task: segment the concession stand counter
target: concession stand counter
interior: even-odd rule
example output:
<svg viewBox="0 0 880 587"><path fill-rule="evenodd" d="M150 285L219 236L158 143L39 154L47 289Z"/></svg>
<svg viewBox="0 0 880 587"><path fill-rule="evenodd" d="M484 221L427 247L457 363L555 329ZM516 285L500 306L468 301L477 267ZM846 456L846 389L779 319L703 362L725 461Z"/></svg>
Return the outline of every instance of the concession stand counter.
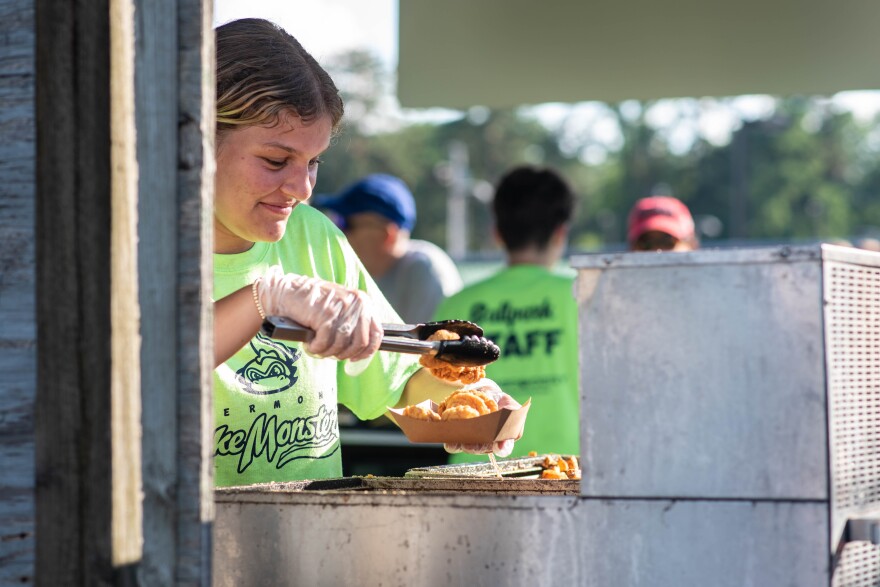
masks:
<svg viewBox="0 0 880 587"><path fill-rule="evenodd" d="M446 477L367 477L216 490L214 585L508 585L669 586L867 587L880 583L880 328L880 254L839 247L818 245L667 253L584 254L571 260L578 273L574 293L579 306L583 478L580 483L520 478Z"/></svg>

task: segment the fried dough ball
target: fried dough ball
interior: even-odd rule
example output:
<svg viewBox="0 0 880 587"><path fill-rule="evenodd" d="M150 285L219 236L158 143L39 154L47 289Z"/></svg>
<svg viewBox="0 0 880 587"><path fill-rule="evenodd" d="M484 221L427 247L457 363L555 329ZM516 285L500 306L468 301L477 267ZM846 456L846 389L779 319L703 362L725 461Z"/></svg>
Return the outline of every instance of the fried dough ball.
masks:
<svg viewBox="0 0 880 587"><path fill-rule="evenodd" d="M445 409L462 405L467 405L477 410L480 415L484 415L498 410L497 402L487 394L480 390L460 390L452 392L441 404L438 411L442 414Z"/></svg>
<svg viewBox="0 0 880 587"><path fill-rule="evenodd" d="M456 406L445 409L440 416L442 420L469 419L478 417L482 414L474 408L466 405L458 405Z"/></svg>
<svg viewBox="0 0 880 587"><path fill-rule="evenodd" d="M446 397L438 407L436 412L422 405L409 405L403 409L402 414L409 417L429 421L451 420L475 418L498 410L498 404L489 394L481 390L470 390L462 389L454 391Z"/></svg>
<svg viewBox="0 0 880 587"><path fill-rule="evenodd" d="M433 376L439 379L449 381L459 381L465 384L474 383L485 377L485 366L457 366L429 355L422 355L420 358L420 364L429 370ZM427 339L429 341L454 340L460 340L460 334L443 329L440 329L431 334Z"/></svg>
<svg viewBox="0 0 880 587"><path fill-rule="evenodd" d="M409 405L404 408L402 414L409 417L421 420L434 421L440 421L440 415L429 408L418 405Z"/></svg>

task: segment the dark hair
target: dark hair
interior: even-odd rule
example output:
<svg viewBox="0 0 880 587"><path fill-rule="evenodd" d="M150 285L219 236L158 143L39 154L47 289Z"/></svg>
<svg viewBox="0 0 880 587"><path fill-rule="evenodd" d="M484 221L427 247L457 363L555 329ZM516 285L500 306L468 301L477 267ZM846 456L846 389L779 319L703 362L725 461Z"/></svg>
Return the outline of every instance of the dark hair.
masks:
<svg viewBox="0 0 880 587"><path fill-rule="evenodd" d="M531 166L519 166L507 172L498 183L492 205L498 232L507 250L517 251L533 245L542 248L547 246L554 231L562 225L570 221L574 213L576 199L567 181L556 170Z"/></svg>
<svg viewBox="0 0 880 587"><path fill-rule="evenodd" d="M275 123L284 111L291 111L307 123L327 114L331 119L334 132L338 129L344 110L343 102L331 77L301 45L295 38L273 23L262 19L250 18L230 22L216 28L216 101L218 142L222 137L223 133L237 127Z"/></svg>

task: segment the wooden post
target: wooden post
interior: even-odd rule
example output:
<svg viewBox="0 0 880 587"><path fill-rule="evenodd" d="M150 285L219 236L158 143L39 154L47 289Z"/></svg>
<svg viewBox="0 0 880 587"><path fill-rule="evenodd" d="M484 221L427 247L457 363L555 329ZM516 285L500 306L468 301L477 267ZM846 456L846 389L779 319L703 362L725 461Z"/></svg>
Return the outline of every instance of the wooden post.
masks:
<svg viewBox="0 0 880 587"><path fill-rule="evenodd" d="M109 7L107 0L79 4L37 0L37 57L36 112L37 128L37 304L38 348L36 408L36 584L108 585L112 582L110 521L112 496L110 413L111 322L110 317L110 219L111 215Z"/></svg>
<svg viewBox="0 0 880 587"><path fill-rule="evenodd" d="M210 532L212 516L211 417L212 330L209 298L213 131L213 61L210 1L204 0L160 0L134 5L134 0L100 0L70 3L36 0L37 249L37 378L35 407L36 447L36 583L40 585L208 585L210 581Z"/></svg>

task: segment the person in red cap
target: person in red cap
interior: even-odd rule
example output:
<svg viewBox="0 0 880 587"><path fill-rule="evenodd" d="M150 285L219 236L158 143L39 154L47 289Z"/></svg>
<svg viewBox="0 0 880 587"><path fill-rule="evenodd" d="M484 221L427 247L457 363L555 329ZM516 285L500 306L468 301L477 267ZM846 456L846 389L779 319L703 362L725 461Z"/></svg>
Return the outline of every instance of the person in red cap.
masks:
<svg viewBox="0 0 880 587"><path fill-rule="evenodd" d="M699 248L699 242L696 236L695 226L691 213L685 204L676 198L669 196L651 196L637 201L629 213L627 238L630 251L690 251Z"/></svg>

